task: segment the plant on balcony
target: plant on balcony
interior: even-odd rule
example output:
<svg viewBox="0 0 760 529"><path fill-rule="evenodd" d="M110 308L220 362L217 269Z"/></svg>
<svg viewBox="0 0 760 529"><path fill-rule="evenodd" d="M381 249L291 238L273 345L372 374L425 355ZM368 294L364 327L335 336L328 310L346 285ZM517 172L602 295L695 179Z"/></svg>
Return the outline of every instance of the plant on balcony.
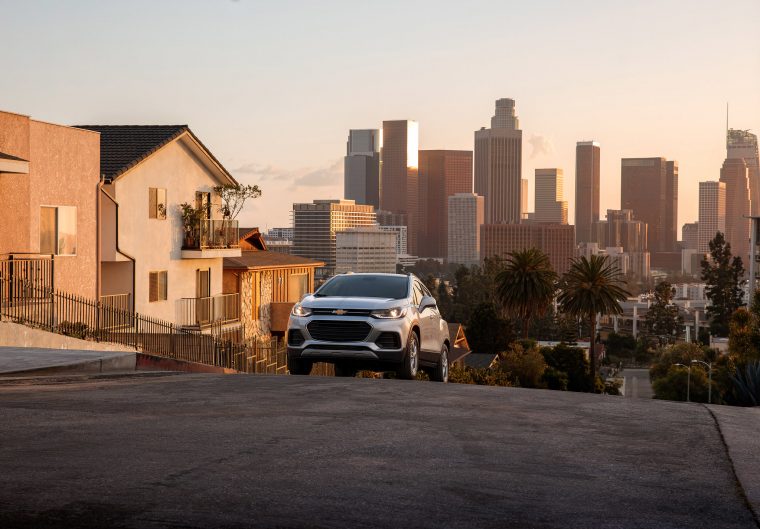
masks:
<svg viewBox="0 0 760 529"><path fill-rule="evenodd" d="M200 223L205 217L205 211L201 208L197 208L186 202L179 205L184 231L184 248L194 248L198 245L196 239L199 235L197 228L199 227Z"/></svg>
<svg viewBox="0 0 760 529"><path fill-rule="evenodd" d="M213 187L214 192L218 194L221 199L220 212L225 220L234 220L241 211L246 201L260 197L262 192L257 185L242 185L237 183L235 184L227 184Z"/></svg>

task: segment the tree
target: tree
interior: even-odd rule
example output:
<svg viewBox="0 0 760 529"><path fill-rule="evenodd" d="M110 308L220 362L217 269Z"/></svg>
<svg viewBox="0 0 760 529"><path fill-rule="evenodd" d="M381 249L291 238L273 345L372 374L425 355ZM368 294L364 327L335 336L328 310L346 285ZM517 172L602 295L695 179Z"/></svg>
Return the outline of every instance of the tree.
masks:
<svg viewBox="0 0 760 529"><path fill-rule="evenodd" d="M475 353L497 354L505 349L514 336L510 323L501 317L493 304L489 303L480 303L473 311L471 317L467 320L466 331L468 342Z"/></svg>
<svg viewBox="0 0 760 529"><path fill-rule="evenodd" d="M569 269L563 277L560 294L558 300L563 311L572 316L589 320L591 332L589 353L591 376L592 380L596 380L597 372L596 365L595 336L594 336L598 314L619 314L623 312L619 302L626 299L629 294L623 286L624 280L618 268L609 260L608 256L592 255L589 260L584 256L574 259Z"/></svg>
<svg viewBox="0 0 760 529"><path fill-rule="evenodd" d="M656 287L654 291L654 301L651 305L646 315L644 322L648 334L660 337L666 336L668 342L672 342L680 336L683 324L683 319L678 313L678 307L671 302L675 292L670 283L666 281L662 281Z"/></svg>
<svg viewBox="0 0 760 529"><path fill-rule="evenodd" d="M743 294L740 284L744 274L744 269L741 258L737 256L732 257L730 243L726 242L722 233L717 232L715 238L709 242L710 252L710 259L703 259L701 263L702 273L702 279L706 284L706 296L711 302L707 309L707 315L710 320L710 333L719 336L728 336L730 328L730 319L732 315L743 303Z"/></svg>
<svg viewBox="0 0 760 529"><path fill-rule="evenodd" d="M507 313L522 321L522 337L527 339L529 325L534 315L543 315L552 302L555 294L557 275L552 268L548 257L537 248L530 249L509 253L506 268L496 276L497 295Z"/></svg>
<svg viewBox="0 0 760 529"><path fill-rule="evenodd" d="M214 191L220 196L221 200L220 211L225 219L231 220L236 218L242 209L247 200L258 198L262 193L260 189L257 185L242 185L237 183L235 184L226 184L213 187Z"/></svg>
<svg viewBox="0 0 760 529"><path fill-rule="evenodd" d="M544 347L539 350L543 356L548 367L554 370L565 375L565 389L570 391L587 392L591 390L594 385L593 380L589 374L589 364L582 349L564 344L560 344L554 347Z"/></svg>

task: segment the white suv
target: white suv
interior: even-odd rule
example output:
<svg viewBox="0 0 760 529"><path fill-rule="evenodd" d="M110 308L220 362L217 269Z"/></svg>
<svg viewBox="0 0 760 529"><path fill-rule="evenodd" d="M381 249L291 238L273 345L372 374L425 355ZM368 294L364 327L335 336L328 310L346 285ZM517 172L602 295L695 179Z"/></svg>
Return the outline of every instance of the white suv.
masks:
<svg viewBox="0 0 760 529"><path fill-rule="evenodd" d="M305 296L292 310L288 325L287 338L288 368L291 374L305 375L310 373L314 362L334 363L336 376L354 376L359 369L383 371L395 371L403 378L411 379L416 377L418 369L427 369L432 379L443 382L448 380L448 356L450 345L447 323L442 319L435 300L422 282L413 275L387 274L349 274L333 276L313 294Z"/></svg>

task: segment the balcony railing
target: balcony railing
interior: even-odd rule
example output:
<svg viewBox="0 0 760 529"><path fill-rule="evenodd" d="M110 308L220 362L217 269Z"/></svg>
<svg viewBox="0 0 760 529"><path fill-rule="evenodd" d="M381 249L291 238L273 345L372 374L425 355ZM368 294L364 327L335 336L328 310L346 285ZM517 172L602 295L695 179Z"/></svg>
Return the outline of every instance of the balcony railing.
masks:
<svg viewBox="0 0 760 529"><path fill-rule="evenodd" d="M132 311L131 298L131 294L127 293L123 294L105 295L100 296L100 301L102 306L124 311Z"/></svg>
<svg viewBox="0 0 760 529"><path fill-rule="evenodd" d="M182 249L186 250L215 249L235 248L239 248L238 224L238 220L229 220L209 219L198 221L188 229L186 227Z"/></svg>
<svg viewBox="0 0 760 529"><path fill-rule="evenodd" d="M216 323L221 323L221 324L239 321L240 317L240 305L239 294L224 294L215 296L198 298L184 298L180 299L179 313L179 324L184 327L204 328Z"/></svg>

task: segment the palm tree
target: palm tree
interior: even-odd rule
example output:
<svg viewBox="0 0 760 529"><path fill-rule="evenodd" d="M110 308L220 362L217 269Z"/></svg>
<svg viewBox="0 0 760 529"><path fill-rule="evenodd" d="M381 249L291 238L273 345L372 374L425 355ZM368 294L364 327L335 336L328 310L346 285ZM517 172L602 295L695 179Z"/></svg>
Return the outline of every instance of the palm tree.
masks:
<svg viewBox="0 0 760 529"><path fill-rule="evenodd" d="M574 317L587 319L590 323L591 335L589 352L591 376L593 387L595 387L596 381L595 331L597 319L597 314L619 314L623 312L620 302L625 300L630 294L624 288L624 278L617 266L606 256L592 255L589 260L584 256L574 259L569 269L563 276L560 294L558 300L562 311Z"/></svg>
<svg viewBox="0 0 760 529"><path fill-rule="evenodd" d="M542 315L551 304L556 290L557 275L554 271L548 258L544 253L534 247L526 250L518 251L509 254L505 269L496 276L496 287L497 295L508 314L522 319L523 338L528 338L528 329L532 316Z"/></svg>

